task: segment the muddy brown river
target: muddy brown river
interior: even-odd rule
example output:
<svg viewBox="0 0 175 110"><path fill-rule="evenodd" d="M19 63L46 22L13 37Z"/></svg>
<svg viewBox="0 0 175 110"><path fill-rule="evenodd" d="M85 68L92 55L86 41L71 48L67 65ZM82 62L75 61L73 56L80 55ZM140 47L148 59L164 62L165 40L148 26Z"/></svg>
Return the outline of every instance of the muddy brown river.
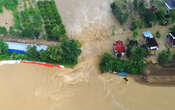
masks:
<svg viewBox="0 0 175 110"><path fill-rule="evenodd" d="M36 66L28 64L6 65L0 65L0 109L3 110L174 110L175 108L175 87L147 86L136 82L130 77L128 78L130 83L126 84L122 78L108 73L104 74L100 74L99 68L98 66L101 55L106 51L111 51L111 45L115 40L120 39L124 40L129 36L125 36L131 34L128 30L123 30L114 19L111 14L109 4L112 2L109 0L56 0L58 6L69 35L74 38L79 40L82 44L82 48L83 52L79 59L79 64L72 68L66 68L62 70L59 70L55 68L48 68ZM116 36L111 36L111 28L115 25L117 29Z"/></svg>

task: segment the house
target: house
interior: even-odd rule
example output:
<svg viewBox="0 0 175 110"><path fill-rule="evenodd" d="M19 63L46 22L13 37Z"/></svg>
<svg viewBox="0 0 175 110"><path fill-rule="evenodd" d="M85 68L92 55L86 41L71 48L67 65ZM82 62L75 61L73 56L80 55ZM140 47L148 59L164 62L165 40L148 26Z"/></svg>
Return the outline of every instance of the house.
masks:
<svg viewBox="0 0 175 110"><path fill-rule="evenodd" d="M165 5L168 11L174 9L175 9L175 0L161 0Z"/></svg>
<svg viewBox="0 0 175 110"><path fill-rule="evenodd" d="M168 44L172 47L175 48L175 32L171 32L166 36Z"/></svg>
<svg viewBox="0 0 175 110"><path fill-rule="evenodd" d="M27 52L27 47L30 46L36 46L37 50L38 51L42 50L46 50L47 48L47 46L43 45L29 44L22 43L12 42L6 42L9 48L8 51L9 53L13 53L14 52L22 54L26 52Z"/></svg>
<svg viewBox="0 0 175 110"><path fill-rule="evenodd" d="M146 31L148 32L143 32L143 35L145 40L146 46L148 50L149 51L154 50L158 50L159 48L158 44L156 40L153 35L152 35L150 31Z"/></svg>
<svg viewBox="0 0 175 110"><path fill-rule="evenodd" d="M125 46L123 42L119 40L117 41L113 44L113 51L115 56L124 56L125 54L125 50L126 52L125 47Z"/></svg>

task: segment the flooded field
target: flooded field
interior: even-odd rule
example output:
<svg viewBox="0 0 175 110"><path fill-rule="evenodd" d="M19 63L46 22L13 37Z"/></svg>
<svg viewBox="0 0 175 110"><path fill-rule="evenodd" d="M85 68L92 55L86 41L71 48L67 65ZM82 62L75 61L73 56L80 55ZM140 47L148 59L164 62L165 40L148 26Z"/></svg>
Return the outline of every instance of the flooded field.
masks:
<svg viewBox="0 0 175 110"><path fill-rule="evenodd" d="M122 78L111 74L100 74L99 67L99 60L102 55L105 51L111 51L111 47L113 42L118 39L125 40L132 34L129 30L124 30L114 19L110 11L110 0L56 0L58 6L64 23L67 29L69 36L79 40L82 44L82 48L83 52L79 59L79 64L72 68L66 68L62 70L55 69L51 69L42 67L25 64L11 65L6 65L0 66L0 109L5 110L174 110L175 108L174 104L175 100L174 98L175 87L147 86L136 82L136 81L129 77L129 82L127 85ZM111 36L111 30L112 26L116 28L116 35Z"/></svg>

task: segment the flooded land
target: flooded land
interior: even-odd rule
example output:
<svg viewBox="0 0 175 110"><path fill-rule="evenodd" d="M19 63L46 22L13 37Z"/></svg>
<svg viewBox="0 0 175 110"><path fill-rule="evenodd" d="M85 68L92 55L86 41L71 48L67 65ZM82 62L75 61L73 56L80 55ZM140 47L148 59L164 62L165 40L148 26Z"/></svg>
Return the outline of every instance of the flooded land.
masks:
<svg viewBox="0 0 175 110"><path fill-rule="evenodd" d="M79 59L79 64L72 68L65 68L61 70L54 68L47 68L28 64L6 65L0 65L0 109L5 110L174 110L175 108L174 101L175 103L175 87L161 86L152 86L144 85L135 81L132 77L128 77L129 81L127 85L123 78L112 74L102 74L99 70L99 64L100 58L105 51L111 51L112 44L116 39L125 40L133 33L119 25L119 24L113 17L111 13L110 6L111 0L56 0L57 5L62 17L64 23L68 32L69 36L78 40L82 43L82 53ZM115 28L115 35L112 36L112 29ZM164 33L165 35L166 28L161 28ZM161 27L156 27L154 30Z"/></svg>

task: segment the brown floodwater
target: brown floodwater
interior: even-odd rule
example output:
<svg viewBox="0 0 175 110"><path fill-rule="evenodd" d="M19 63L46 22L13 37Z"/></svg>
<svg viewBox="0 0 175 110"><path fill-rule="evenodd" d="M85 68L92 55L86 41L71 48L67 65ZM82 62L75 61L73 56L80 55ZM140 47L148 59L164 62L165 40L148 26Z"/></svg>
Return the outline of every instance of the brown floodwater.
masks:
<svg viewBox="0 0 175 110"><path fill-rule="evenodd" d="M129 82L127 85L122 78L114 75L108 74L97 74L98 72L94 66L86 63L81 63L73 69L66 69L60 70L52 68L53 69L43 67L35 66L27 64L9 65L0 66L0 109L5 110L68 110L166 110L174 110L175 108L174 103L175 99L175 87L158 87L142 85L136 82L131 78L129 76Z"/></svg>

